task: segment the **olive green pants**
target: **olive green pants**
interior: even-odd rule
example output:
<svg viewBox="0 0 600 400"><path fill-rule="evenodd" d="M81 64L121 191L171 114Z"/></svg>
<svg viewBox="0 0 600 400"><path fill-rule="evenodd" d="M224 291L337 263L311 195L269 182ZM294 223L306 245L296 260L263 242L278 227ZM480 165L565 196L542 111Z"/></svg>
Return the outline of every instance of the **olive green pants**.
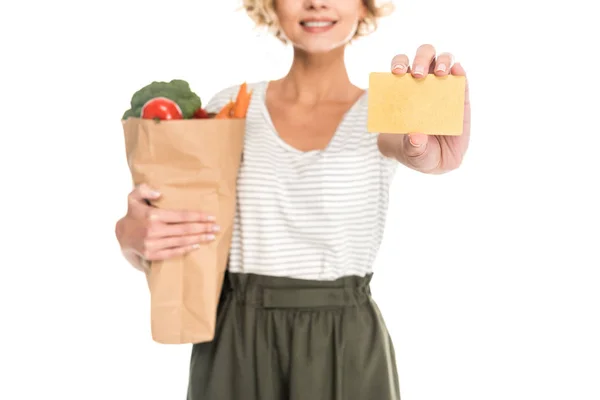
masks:
<svg viewBox="0 0 600 400"><path fill-rule="evenodd" d="M228 274L226 278L218 314L216 337L212 342L195 344L192 350L187 400L400 400L399 387L393 346L379 311L370 294L369 285L371 277L347 277L328 282L312 281L247 274Z"/></svg>

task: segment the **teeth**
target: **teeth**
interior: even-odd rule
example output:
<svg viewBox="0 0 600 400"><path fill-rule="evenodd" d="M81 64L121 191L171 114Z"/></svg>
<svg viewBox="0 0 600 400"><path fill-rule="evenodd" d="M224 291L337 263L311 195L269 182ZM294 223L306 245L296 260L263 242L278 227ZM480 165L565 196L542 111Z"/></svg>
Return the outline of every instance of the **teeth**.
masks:
<svg viewBox="0 0 600 400"><path fill-rule="evenodd" d="M333 24L333 21L306 21L308 22L303 22L303 25L307 27L324 27L329 26Z"/></svg>

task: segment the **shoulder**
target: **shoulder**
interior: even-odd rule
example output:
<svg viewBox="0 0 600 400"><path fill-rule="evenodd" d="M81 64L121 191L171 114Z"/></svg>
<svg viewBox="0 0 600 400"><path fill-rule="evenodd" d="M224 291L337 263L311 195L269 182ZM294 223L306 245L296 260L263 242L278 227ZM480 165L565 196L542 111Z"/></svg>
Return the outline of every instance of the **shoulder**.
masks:
<svg viewBox="0 0 600 400"><path fill-rule="evenodd" d="M210 113L217 112L226 104L230 101L235 100L235 99L240 88L241 84L237 84L225 88L219 91L215 94L210 99L206 104L204 108ZM267 82L261 81L257 82L247 83L248 89L254 91L261 87Z"/></svg>

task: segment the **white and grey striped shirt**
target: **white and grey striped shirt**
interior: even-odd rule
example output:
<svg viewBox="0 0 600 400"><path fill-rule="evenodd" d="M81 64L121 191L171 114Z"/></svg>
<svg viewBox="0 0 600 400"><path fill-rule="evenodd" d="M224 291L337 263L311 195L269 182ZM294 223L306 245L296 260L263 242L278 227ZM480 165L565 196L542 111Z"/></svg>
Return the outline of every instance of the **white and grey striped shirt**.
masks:
<svg viewBox="0 0 600 400"><path fill-rule="evenodd" d="M265 81L247 85L254 91L248 112L243 159L238 179L238 204L235 218L229 268L231 272L252 273L315 280L330 280L349 275L363 276L371 271L383 234L388 205L389 186L398 162L381 156L377 146L377 134L367 133L366 126L368 93L364 94L346 114L327 148L323 150L302 152L285 143L275 130L265 104L265 94L269 82ZM239 86L232 86L216 94L205 107L210 112L216 112L237 94Z"/></svg>

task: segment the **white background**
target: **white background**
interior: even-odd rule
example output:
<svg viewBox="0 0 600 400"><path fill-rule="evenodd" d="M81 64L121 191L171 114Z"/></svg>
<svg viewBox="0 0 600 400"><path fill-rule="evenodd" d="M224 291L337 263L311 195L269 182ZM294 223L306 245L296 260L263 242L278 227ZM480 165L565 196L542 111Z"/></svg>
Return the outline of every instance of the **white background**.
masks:
<svg viewBox="0 0 600 400"><path fill-rule="evenodd" d="M396 346L403 400L600 400L600 363L599 148L599 68L597 19L583 1L527 1L421 0L397 2L396 15L382 21L379 32L350 46L347 58L352 80L366 87L369 71L387 71L392 55L404 51L412 57L418 44L431 42L441 51L452 51L468 71L473 107L472 143L463 167L449 175L432 177L401 169L393 184L388 226L376 267L374 294L386 318ZM255 29L235 0L34 1L1 3L0 10L0 130L2 260L0 278L0 399L168 400L185 398L190 347L153 344L149 329L149 299L145 278L122 259L113 232L115 221L124 213L130 180L125 160L120 118L134 91L153 80L186 79L206 101L221 88L238 82L277 78L287 72L291 51Z"/></svg>

